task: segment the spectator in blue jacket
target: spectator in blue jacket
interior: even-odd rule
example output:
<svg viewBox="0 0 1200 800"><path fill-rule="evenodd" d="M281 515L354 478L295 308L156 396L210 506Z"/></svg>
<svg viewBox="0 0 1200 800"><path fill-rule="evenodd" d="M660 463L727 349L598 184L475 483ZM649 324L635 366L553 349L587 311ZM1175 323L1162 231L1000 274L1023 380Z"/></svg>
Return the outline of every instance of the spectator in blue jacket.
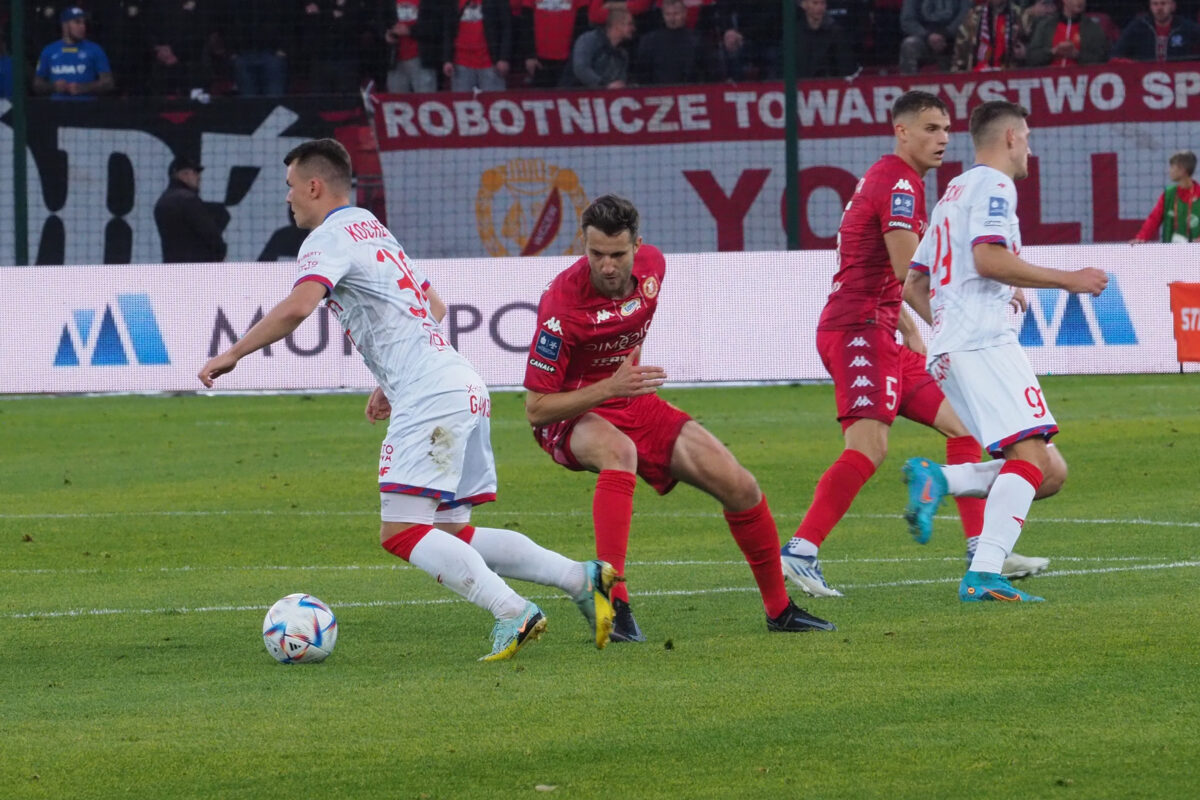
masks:
<svg viewBox="0 0 1200 800"><path fill-rule="evenodd" d="M49 94L56 99L81 99L109 93L114 89L113 75L107 55L99 45L87 40L87 13L79 7L69 6L60 13L62 38L44 48L40 56L33 81L33 88L36 93Z"/></svg>
<svg viewBox="0 0 1200 800"><path fill-rule="evenodd" d="M1190 20L1175 14L1176 6L1175 0L1149 0L1149 14L1137 17L1124 28L1112 52L1112 57L1149 62L1177 61L1195 58L1200 52L1200 26Z"/></svg>

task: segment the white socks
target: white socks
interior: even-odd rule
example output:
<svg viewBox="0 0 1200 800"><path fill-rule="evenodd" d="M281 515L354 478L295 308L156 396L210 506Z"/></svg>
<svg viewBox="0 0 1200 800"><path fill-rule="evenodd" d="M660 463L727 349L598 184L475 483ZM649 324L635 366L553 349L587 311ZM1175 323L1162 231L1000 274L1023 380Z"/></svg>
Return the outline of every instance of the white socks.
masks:
<svg viewBox="0 0 1200 800"><path fill-rule="evenodd" d="M489 569L480 553L455 536L437 529L432 529L412 549L408 562L434 577L437 581L474 604L489 611L498 619L513 619L522 614L528 602L510 588L499 575Z"/></svg>
<svg viewBox="0 0 1200 800"><path fill-rule="evenodd" d="M973 571L1000 573L1005 559L1012 551L1018 539L1037 490L1023 475L1012 472L1006 472L996 477L990 489L985 507L983 529L978 539L976 550L969 569ZM1005 463L999 461L990 463Z"/></svg>
<svg viewBox="0 0 1200 800"><path fill-rule="evenodd" d="M557 588L572 596L579 594L585 585L586 577L583 564L542 547L523 534L512 530L476 527L470 544L482 557L488 567L506 578L515 578Z"/></svg>
<svg viewBox="0 0 1200 800"><path fill-rule="evenodd" d="M947 494L956 497L987 497L1004 463L1004 459L996 459L991 461L940 466L947 483Z"/></svg>

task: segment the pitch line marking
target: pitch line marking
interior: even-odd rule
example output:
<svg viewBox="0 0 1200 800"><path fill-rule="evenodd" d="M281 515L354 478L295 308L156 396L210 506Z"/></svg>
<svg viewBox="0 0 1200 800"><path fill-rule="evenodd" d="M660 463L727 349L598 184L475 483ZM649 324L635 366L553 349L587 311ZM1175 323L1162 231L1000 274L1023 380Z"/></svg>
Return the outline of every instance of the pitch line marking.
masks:
<svg viewBox="0 0 1200 800"><path fill-rule="evenodd" d="M264 611L267 605L247 605L143 608L139 609L99 608L41 612L12 612L0 614L0 619L50 619L120 615L191 614L200 613ZM1138 571L1193 568L1200 567L1200 559L1156 564L1149 564L1076 570L1054 570L1040 573L1037 578L1067 577ZM383 601L336 601L331 604L337 609L356 608L422 606L442 605L467 602L459 598ZM699 596L732 593L748 593L758 591L753 587L716 587L707 589L681 590L653 590L635 593L638 598L658 597ZM958 583L960 577L947 577L861 584L841 584L845 589L871 589ZM560 594L529 596L530 600L541 601L569 599Z"/></svg>
<svg viewBox="0 0 1200 800"><path fill-rule="evenodd" d="M379 512L372 510L351 511L323 510L225 509L209 510L170 510L46 513L0 513L0 520L98 519L140 517L213 517L236 516L326 517L377 517ZM1099 518L1095 519L1034 517L1037 522L1060 524L1155 526L1164 527L1200 528L1199 521L1170 521L1142 519ZM494 510L485 508L485 515L496 517L509 515L521 517L591 517L591 511L587 509L566 511ZM649 511L637 511L634 516L640 518L689 519L719 518L719 512ZM904 516L897 514L848 514L844 518L859 519L900 520ZM781 511L774 508L773 513L775 517L800 516L802 512ZM959 517L950 515L938 515L935 519L956 523Z"/></svg>
<svg viewBox="0 0 1200 800"><path fill-rule="evenodd" d="M86 575L141 574L146 575L194 572L256 572L260 571L301 572L353 572L362 571L388 572L414 570L409 564L298 565L196 565L99 568L16 568L0 569L0 575ZM961 562L963 556L929 556L922 557L830 558L821 560L825 564L903 564ZM629 560L627 567L642 567L741 566L745 560ZM1093 557L1049 556L1053 562L1129 562L1162 560L1163 556L1140 555L1136 556L1097 556Z"/></svg>

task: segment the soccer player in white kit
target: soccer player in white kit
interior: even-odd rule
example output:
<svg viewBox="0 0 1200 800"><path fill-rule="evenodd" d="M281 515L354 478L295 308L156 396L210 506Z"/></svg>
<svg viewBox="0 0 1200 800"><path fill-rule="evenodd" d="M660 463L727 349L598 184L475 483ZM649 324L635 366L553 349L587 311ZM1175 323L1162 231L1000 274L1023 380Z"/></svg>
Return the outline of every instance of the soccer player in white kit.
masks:
<svg viewBox="0 0 1200 800"><path fill-rule="evenodd" d="M368 211L349 205L352 172L349 153L333 138L305 142L286 155L288 201L298 226L312 231L302 244L294 290L230 348L206 363L197 376L205 386L234 368L241 358L281 339L297 328L323 300L350 337L378 382L364 410L368 420L391 419L380 453L381 543L386 550L420 568L448 588L494 615L493 650L481 660L507 659L546 630L546 618L538 606L510 589L501 575L556 587L570 595L590 624L598 649L607 644L614 617L609 592L617 578L611 566L602 561L577 562L541 547L520 532L470 526L471 507L495 499L497 483L490 442L490 396L472 365L449 345L439 326L447 307L389 230Z"/></svg>
<svg viewBox="0 0 1200 800"><path fill-rule="evenodd" d="M972 112L969 125L976 155L974 166L952 181L934 210L907 277L905 296L933 328L926 366L965 425L996 461L942 467L925 458L907 462L911 497L918 497L922 513L932 513L943 496L987 496L983 529L974 555L958 590L961 601L1042 601L1037 597L1016 589L1001 574L1001 566L1017 541L1033 500L1056 492L1065 478L1066 464L1048 442L1058 429L1037 379L1008 320L1007 307L1014 302L1023 307L1024 299L1014 287L1059 288L1072 293L1100 294L1108 283L1105 272L1092 268L1064 271L1036 266L1022 259L1015 180L1028 176L1029 130L1024 107L1004 101L984 102Z"/></svg>

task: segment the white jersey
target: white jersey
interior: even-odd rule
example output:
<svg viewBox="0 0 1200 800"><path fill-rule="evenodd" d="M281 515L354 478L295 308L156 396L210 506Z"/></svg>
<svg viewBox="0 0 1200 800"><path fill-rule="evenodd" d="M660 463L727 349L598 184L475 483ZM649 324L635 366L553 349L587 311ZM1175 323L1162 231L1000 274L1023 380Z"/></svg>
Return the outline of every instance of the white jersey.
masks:
<svg viewBox="0 0 1200 800"><path fill-rule="evenodd" d="M1008 306L1014 295L1013 287L978 274L972 248L981 242L1002 245L1017 254L1020 250L1019 221L1016 212L1017 196L1013 180L1006 174L985 165L976 165L951 181L944 194L931 213L927 230L913 258L912 268L929 275L933 335L927 349L930 360L942 353L979 349L1018 342L1017 335L1008 318Z"/></svg>
<svg viewBox="0 0 1200 800"><path fill-rule="evenodd" d="M450 346L432 315L426 292L430 282L408 258L395 237L375 216L365 209L348 206L333 210L306 238L299 253L297 282L318 281L328 290L325 302L359 352L389 399L395 403L403 388L426 375L452 366L471 365Z"/></svg>

